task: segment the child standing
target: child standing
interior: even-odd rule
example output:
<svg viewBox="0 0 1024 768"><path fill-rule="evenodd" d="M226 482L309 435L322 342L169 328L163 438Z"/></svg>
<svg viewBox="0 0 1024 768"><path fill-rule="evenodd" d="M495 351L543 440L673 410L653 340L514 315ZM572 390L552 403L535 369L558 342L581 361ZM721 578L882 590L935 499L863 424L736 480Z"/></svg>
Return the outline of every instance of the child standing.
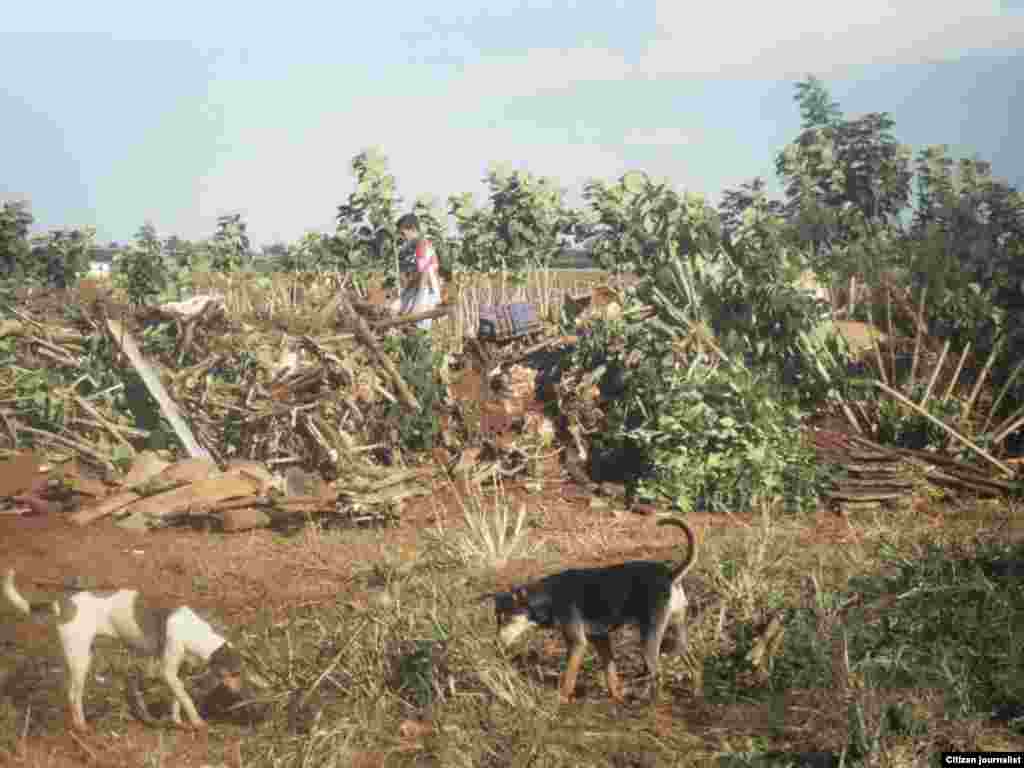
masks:
<svg viewBox="0 0 1024 768"><path fill-rule="evenodd" d="M401 293L396 308L400 314L418 313L433 309L441 303L441 286L439 276L439 265L433 245L430 240L421 236L418 217L411 213L402 216L397 223L398 232L406 242L399 255L399 269L401 281ZM430 318L418 322L417 326L422 329L430 329L432 322Z"/></svg>

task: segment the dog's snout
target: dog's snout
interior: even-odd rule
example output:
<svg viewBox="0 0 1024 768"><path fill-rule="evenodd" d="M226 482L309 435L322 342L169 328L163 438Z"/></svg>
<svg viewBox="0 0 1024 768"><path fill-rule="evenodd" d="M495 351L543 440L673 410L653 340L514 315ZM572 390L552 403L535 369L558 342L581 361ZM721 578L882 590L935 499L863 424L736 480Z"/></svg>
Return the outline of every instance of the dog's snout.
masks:
<svg viewBox="0 0 1024 768"><path fill-rule="evenodd" d="M242 674L238 672L226 672L221 674L221 682L224 687L234 693L238 693L241 691L243 683Z"/></svg>

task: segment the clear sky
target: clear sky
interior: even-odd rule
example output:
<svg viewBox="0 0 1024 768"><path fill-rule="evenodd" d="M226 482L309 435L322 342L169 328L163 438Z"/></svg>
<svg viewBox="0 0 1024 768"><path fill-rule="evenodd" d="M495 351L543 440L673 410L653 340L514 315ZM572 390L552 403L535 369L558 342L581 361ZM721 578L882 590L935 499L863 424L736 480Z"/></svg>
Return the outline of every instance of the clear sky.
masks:
<svg viewBox="0 0 1024 768"><path fill-rule="evenodd" d="M773 178L773 156L800 128L793 83L811 72L822 78L848 117L883 110L895 116L897 137L917 150L932 143L992 162L995 174L1024 189L1024 0L858 0L793 0L687 3L680 0L430 2L284 3L178 0L170 2L70 1L7 4L0 28L0 198L29 198L38 228L95 224L100 242L127 240L148 219L162 234L197 239L213 234L217 215L242 212L255 245L299 238L305 230L333 231L336 208L354 188L348 162L363 148L378 144L388 157L407 208L417 195L473 192L482 203L486 168L499 161L558 179L574 203L586 178L614 179L628 169L640 169L711 197L757 175Z"/></svg>

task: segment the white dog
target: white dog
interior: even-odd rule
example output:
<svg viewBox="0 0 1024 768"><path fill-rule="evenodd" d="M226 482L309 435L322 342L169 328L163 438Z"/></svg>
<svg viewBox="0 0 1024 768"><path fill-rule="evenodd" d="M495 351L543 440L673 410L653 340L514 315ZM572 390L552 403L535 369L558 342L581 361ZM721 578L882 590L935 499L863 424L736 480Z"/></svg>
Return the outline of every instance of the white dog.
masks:
<svg viewBox="0 0 1024 768"><path fill-rule="evenodd" d="M185 605L172 610L155 609L146 605L137 590L126 589L104 592L79 591L55 601L31 604L17 590L14 583L14 570L6 571L2 587L3 596L22 615L56 623L67 672L67 686L72 726L76 730L86 730L83 706L84 688L91 661L93 640L98 636L119 639L134 650L159 661L163 679L173 692L172 719L177 726L183 725L180 712L183 706L193 728L203 728L205 724L178 675L179 668L187 655L191 654L205 661L227 689L237 693L242 688L242 660L237 651L205 621Z"/></svg>

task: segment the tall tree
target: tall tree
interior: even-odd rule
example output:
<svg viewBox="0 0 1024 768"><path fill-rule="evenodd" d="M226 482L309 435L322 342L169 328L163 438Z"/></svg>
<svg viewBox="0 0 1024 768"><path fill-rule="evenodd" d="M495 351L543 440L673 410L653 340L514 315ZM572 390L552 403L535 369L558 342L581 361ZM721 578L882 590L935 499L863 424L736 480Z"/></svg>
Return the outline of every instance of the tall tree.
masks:
<svg viewBox="0 0 1024 768"><path fill-rule="evenodd" d="M342 265L350 267L363 266L390 267L395 257L397 236L395 225L401 200L398 196L396 179L389 171L387 158L379 147L371 147L357 154L351 162L351 168L356 180L356 188L349 196L347 202L338 206L336 234L332 241L332 249Z"/></svg>
<svg viewBox="0 0 1024 768"><path fill-rule="evenodd" d="M131 303L137 305L144 304L161 293L167 286L167 271L163 259L163 245L153 224L147 221L138 230L131 246L122 257L122 269L126 278L126 289Z"/></svg>
<svg viewBox="0 0 1024 768"><path fill-rule="evenodd" d="M796 93L793 99L799 104L802 121L802 127L806 129L825 126L835 125L841 121L842 113L837 102L832 101L831 96L823 81L812 75L808 75L804 80L796 83Z"/></svg>
<svg viewBox="0 0 1024 768"><path fill-rule="evenodd" d="M164 249L167 255L179 269L184 269L190 266L193 249L192 244L188 241L184 240L176 235L171 235L166 240L164 244Z"/></svg>
<svg viewBox="0 0 1024 768"><path fill-rule="evenodd" d="M912 179L911 151L896 140L891 132L895 124L889 113L871 113L855 119L844 119L821 82L812 77L796 85L796 97L804 122L803 131L776 157L776 171L785 188L787 218L795 224L802 239L810 244L821 266L841 270L864 266L864 259L869 258L879 267L889 254L879 249L894 238L900 227L900 216L910 207Z"/></svg>
<svg viewBox="0 0 1024 768"><path fill-rule="evenodd" d="M239 269L249 258L251 244L247 232L247 225L240 214L219 216L217 224L218 228L213 238L211 265L215 271L229 272Z"/></svg>
<svg viewBox="0 0 1024 768"><path fill-rule="evenodd" d="M910 238L918 245L919 261L917 267L922 279L954 281L950 287L956 290L972 283L977 286L978 293L989 298L997 306L1017 311L1024 307L1024 197L1012 186L993 176L991 165L978 159L962 159L956 164L948 155L947 146L933 146L920 151L917 160L917 197Z"/></svg>

